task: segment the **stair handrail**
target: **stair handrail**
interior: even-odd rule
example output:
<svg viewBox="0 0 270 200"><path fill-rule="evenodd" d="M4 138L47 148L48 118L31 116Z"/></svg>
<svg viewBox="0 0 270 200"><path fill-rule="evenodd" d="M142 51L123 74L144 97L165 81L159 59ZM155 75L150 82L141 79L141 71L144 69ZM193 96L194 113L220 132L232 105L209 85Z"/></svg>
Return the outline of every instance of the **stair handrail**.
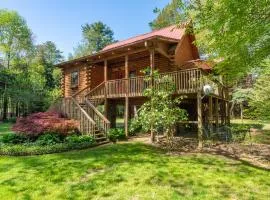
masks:
<svg viewBox="0 0 270 200"><path fill-rule="evenodd" d="M100 118L102 118L102 120L109 124L110 124L110 121L96 108L87 98L85 101L87 105L93 109Z"/></svg>
<svg viewBox="0 0 270 200"><path fill-rule="evenodd" d="M88 114L79 104L73 97L70 97L73 102L80 110L85 116L89 121L95 125L96 125L96 123Z"/></svg>
<svg viewBox="0 0 270 200"><path fill-rule="evenodd" d="M103 130L106 137L108 137L108 131L110 128L110 122L105 116L101 114L95 106L87 99L85 99L85 102L88 108L88 109L86 110L90 113L92 114L89 114L93 117L96 122L97 126L97 128ZM88 110L89 109L91 109L92 110Z"/></svg>
<svg viewBox="0 0 270 200"><path fill-rule="evenodd" d="M82 103L84 99L85 96L87 96L83 93L87 92L88 89L90 89L90 86L87 86L81 90L78 91L71 96L75 99L78 99L80 103ZM79 96L79 100L78 98Z"/></svg>
<svg viewBox="0 0 270 200"><path fill-rule="evenodd" d="M59 99L58 104L58 109L69 117L69 118L74 119L79 121L79 130L83 133L90 134L94 136L95 138L96 123L89 115L79 104L73 97L67 97L65 98Z"/></svg>
<svg viewBox="0 0 270 200"><path fill-rule="evenodd" d="M84 97L87 99L88 96L92 96L93 95L89 95L95 92L97 90L102 86L104 85L105 87L105 81L104 81L97 86L85 94Z"/></svg>

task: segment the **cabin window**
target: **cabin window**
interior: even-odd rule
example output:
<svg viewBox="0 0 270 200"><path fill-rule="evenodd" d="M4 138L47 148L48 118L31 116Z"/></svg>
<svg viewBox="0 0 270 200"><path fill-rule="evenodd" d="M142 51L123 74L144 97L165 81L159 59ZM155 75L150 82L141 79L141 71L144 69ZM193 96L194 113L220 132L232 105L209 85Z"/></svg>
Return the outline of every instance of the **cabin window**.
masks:
<svg viewBox="0 0 270 200"><path fill-rule="evenodd" d="M79 72L77 71L75 71L71 73L71 88L73 88L78 87L79 81Z"/></svg>

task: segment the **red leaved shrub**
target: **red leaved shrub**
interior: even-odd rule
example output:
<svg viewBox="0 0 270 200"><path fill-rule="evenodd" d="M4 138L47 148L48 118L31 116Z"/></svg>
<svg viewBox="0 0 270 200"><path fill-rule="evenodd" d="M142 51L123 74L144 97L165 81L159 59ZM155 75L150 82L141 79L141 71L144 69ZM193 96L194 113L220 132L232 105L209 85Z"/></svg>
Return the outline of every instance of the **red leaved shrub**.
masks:
<svg viewBox="0 0 270 200"><path fill-rule="evenodd" d="M72 132L78 132L79 123L75 120L69 120L71 119L64 118L62 114L52 111L48 112L41 112L32 114L24 118L18 118L16 123L12 128L13 131L17 133L21 133L27 135L31 137L36 137L44 133L49 132L57 133L57 134L65 136Z"/></svg>

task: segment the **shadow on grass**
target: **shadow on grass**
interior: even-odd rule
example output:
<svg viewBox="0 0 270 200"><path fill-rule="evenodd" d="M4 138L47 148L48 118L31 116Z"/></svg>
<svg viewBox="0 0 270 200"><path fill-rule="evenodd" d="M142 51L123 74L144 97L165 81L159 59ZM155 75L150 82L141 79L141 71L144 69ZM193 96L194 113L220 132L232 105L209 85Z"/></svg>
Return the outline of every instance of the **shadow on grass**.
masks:
<svg viewBox="0 0 270 200"><path fill-rule="evenodd" d="M147 191L157 187L171 187L177 195L184 197L191 195L195 197L207 192L208 184L214 184L208 181L207 177L212 176L215 184L220 185L220 176L226 185L226 174L238 178L246 180L246 176L264 176L264 170L255 170L249 165L243 162L236 162L219 157L203 154L187 154L183 156L168 155L166 151L157 148L153 146L140 143L122 143L120 144L110 144L89 149L56 154L37 156L15 157L5 157L9 161L1 163L1 170L6 168L6 172L2 171L0 172L8 175L0 183L14 192L15 194L20 192L24 195L30 195L37 190L35 184L39 184L39 191L48 191L48 186L53 187L50 191L56 191L61 187L65 186L62 192L56 194L55 199L71 199L109 198L116 197L119 191L123 197L126 195L122 184L126 184L126 191L137 193L139 189L142 194L148 195ZM232 169L236 170L237 174L232 173ZM223 196L229 194L229 190ZM205 173L209 175L204 177Z"/></svg>

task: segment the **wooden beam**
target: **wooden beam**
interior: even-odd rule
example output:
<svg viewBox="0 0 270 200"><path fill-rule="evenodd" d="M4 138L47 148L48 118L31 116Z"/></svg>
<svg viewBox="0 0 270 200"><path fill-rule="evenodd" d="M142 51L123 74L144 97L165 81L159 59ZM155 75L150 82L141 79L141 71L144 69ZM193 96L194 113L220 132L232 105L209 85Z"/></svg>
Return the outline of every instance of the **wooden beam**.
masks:
<svg viewBox="0 0 270 200"><path fill-rule="evenodd" d="M125 133L127 137L128 135L128 128L129 114L129 98L127 97L125 97L125 112L124 119Z"/></svg>
<svg viewBox="0 0 270 200"><path fill-rule="evenodd" d="M230 108L229 95L229 91L227 87L225 90L225 95L226 103L225 101L226 107L226 125L228 125L229 127L230 123Z"/></svg>
<svg viewBox="0 0 270 200"><path fill-rule="evenodd" d="M106 60L104 60L104 81L106 82L108 79L108 61Z"/></svg>
<svg viewBox="0 0 270 200"><path fill-rule="evenodd" d="M208 101L209 107L209 111L208 109L209 112L209 116L208 114L209 118L209 122L210 134L214 133L213 132L213 97L211 96L209 96L209 103Z"/></svg>
<svg viewBox="0 0 270 200"><path fill-rule="evenodd" d="M111 56L105 56L103 57L102 58L91 61L89 61L89 64L96 63L104 61L104 58L106 57L106 60L110 60L121 57L128 55L135 54L140 52L147 51L147 48L143 47L145 48L141 48L133 50L132 50L122 53L118 54L116 53Z"/></svg>
<svg viewBox="0 0 270 200"><path fill-rule="evenodd" d="M217 131L219 124L219 109L218 98L215 98L215 119L216 131Z"/></svg>
<svg viewBox="0 0 270 200"><path fill-rule="evenodd" d="M108 79L108 61L106 60L104 60L104 76L105 88L105 92L104 99L105 97L104 104L104 114L107 119L109 116L109 103L107 97L107 92L106 83Z"/></svg>
<svg viewBox="0 0 270 200"><path fill-rule="evenodd" d="M152 74L155 68L155 49L150 49L150 62L151 74Z"/></svg>
<svg viewBox="0 0 270 200"><path fill-rule="evenodd" d="M129 74L128 63L128 55L125 55L125 77L126 79L129 78Z"/></svg>
<svg viewBox="0 0 270 200"><path fill-rule="evenodd" d="M128 64L129 66L128 59L128 55L126 55L125 58L125 78L127 79L126 82L126 89L125 104L125 120L124 118L125 126L125 133L127 137L128 135L128 129L129 113L129 100L128 96L129 90L129 80L128 82L129 75L129 71Z"/></svg>
<svg viewBox="0 0 270 200"><path fill-rule="evenodd" d="M200 89L197 93L197 115L198 121L197 119L198 123L198 138L199 144L198 142L198 147L200 150L203 146L203 142L202 144L203 138L203 129L202 114L202 95Z"/></svg>

